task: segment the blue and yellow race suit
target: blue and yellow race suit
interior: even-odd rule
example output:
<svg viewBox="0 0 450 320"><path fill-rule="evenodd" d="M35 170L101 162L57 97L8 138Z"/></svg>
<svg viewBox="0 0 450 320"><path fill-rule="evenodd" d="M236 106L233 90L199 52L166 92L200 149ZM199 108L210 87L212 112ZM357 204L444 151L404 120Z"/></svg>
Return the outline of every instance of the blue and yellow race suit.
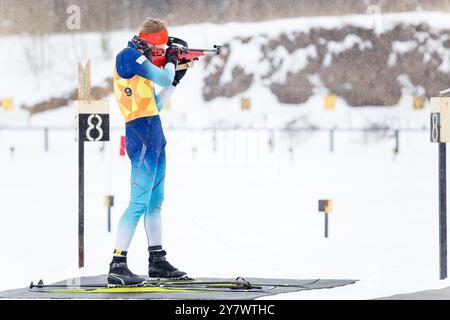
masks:
<svg viewBox="0 0 450 320"><path fill-rule="evenodd" d="M172 63L168 63L162 68L155 66L135 47L133 43L129 41L128 46L117 55L114 73L114 90L116 99L126 123L126 150L131 163L131 195L129 204L122 216L119 223L115 248L116 252L127 251L140 219L144 214L144 223L150 247L161 245L161 208L164 197L164 183L166 164L165 148L166 142L161 123L159 113L174 91L175 87L171 85L174 79L175 67ZM157 96L154 86L154 82L163 88Z"/></svg>

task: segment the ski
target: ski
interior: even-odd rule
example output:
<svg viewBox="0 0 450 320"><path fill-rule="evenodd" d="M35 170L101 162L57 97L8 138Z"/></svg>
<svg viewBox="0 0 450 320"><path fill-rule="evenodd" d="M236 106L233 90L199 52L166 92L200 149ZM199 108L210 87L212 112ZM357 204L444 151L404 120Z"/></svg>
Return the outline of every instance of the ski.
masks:
<svg viewBox="0 0 450 320"><path fill-rule="evenodd" d="M202 292L206 293L211 292L247 292L256 291L253 289L242 289L230 290L222 288L182 287L149 287L143 286L133 287L114 287L92 288L56 288L52 289L48 288L35 289L31 289L32 292L49 293L135 293L170 292L187 293ZM262 292L261 290L257 290L258 292Z"/></svg>
<svg viewBox="0 0 450 320"><path fill-rule="evenodd" d="M139 286L137 287L114 287L92 288L46 288L40 288L30 289L31 292L48 293L139 293L166 292L191 293L226 292L263 292L267 293L269 291L258 289L235 289L231 290L227 288L196 287L196 286L191 287L187 286L181 287L155 287Z"/></svg>
<svg viewBox="0 0 450 320"><path fill-rule="evenodd" d="M161 286L175 284L179 286L194 284L195 285L215 285L232 286L232 285L245 287L250 289L251 288L259 289L264 286L271 287L280 287L305 288L318 282L321 279L315 279L307 283L301 284L277 283L263 283L246 281L243 277L239 277L235 280L225 281L202 281L193 279L188 281L176 280L176 282L171 282L174 280L164 280L157 284ZM144 284L152 283L151 281L158 281L156 280L147 280Z"/></svg>
<svg viewBox="0 0 450 320"><path fill-rule="evenodd" d="M178 286L193 285L200 286L204 285L209 286L218 286L229 287L232 289L238 288L249 289L261 289L261 286L250 282L241 277L237 277L235 280L223 281L225 280L216 281L210 280L212 281L207 281L199 280L191 278L187 279L179 279L175 280L169 279L153 279L145 281L143 285L173 286L174 285Z"/></svg>
<svg viewBox="0 0 450 320"><path fill-rule="evenodd" d="M244 280L238 280L224 281L201 281L194 279L181 279L177 280L173 279L156 279L148 280L141 284L131 285L118 285L96 284L74 284L73 286L66 284L55 284L45 285L41 279L37 284L31 283L29 287L30 291L39 292L64 292L68 293L83 292L147 292L157 291L159 292L166 291L193 290L205 290L209 291L213 290L224 291L249 291L260 290L263 288Z"/></svg>
<svg viewBox="0 0 450 320"><path fill-rule="evenodd" d="M144 292L263 292L279 287L303 288L308 289L310 285L317 283L320 279L313 280L304 284L275 283L251 282L239 277L234 280L206 281L193 278L173 279L150 279L140 284L132 285L125 285L91 284L87 283L79 284L53 284L45 285L41 279L36 285L32 281L29 287L29 291L36 292L67 293L121 293Z"/></svg>

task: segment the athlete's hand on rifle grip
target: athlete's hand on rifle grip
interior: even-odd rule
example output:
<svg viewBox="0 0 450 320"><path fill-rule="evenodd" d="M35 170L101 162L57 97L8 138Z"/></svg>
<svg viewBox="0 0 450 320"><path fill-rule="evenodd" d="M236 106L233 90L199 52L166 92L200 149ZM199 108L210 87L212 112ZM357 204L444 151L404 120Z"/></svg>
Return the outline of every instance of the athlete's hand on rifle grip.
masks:
<svg viewBox="0 0 450 320"><path fill-rule="evenodd" d="M184 76L186 74L187 70L188 69L183 69L185 70L179 70L175 72L175 75L174 80L172 84L173 86L177 86L177 85Z"/></svg>
<svg viewBox="0 0 450 320"><path fill-rule="evenodd" d="M165 56L166 64L169 63L173 63L175 67L176 68L178 64L178 50L173 48L171 48L169 47L166 51Z"/></svg>

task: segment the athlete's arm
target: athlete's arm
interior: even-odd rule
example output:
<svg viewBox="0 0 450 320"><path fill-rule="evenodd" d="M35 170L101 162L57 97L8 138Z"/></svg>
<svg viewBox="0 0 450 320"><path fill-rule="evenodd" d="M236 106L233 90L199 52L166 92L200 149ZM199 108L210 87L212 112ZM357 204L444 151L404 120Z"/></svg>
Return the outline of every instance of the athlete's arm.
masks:
<svg viewBox="0 0 450 320"><path fill-rule="evenodd" d="M171 86L161 89L157 95L155 95L158 112L161 111L161 110L169 100L175 90L175 86L171 85Z"/></svg>
<svg viewBox="0 0 450 320"><path fill-rule="evenodd" d="M156 83L162 87L169 87L172 83L174 79L175 73L175 67L173 63L167 63L163 69L158 67L154 65L147 59L142 55L145 60L140 64L137 60L137 64L135 71L135 73L139 75Z"/></svg>
<svg viewBox="0 0 450 320"><path fill-rule="evenodd" d="M125 78L129 78L134 75L138 75L150 80L156 83L162 87L169 87L172 83L174 79L175 73L175 65L172 63L167 63L163 69L158 67L154 65L141 53L137 49L128 48L123 51L123 54L121 60L122 63L116 64L122 66L121 70L117 70L120 76ZM125 74L122 76L120 71Z"/></svg>

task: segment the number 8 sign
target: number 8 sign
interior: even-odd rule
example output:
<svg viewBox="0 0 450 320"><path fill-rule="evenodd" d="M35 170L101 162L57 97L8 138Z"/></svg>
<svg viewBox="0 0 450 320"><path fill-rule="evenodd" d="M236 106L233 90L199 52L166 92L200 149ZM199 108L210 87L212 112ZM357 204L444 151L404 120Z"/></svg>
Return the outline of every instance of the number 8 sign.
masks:
<svg viewBox="0 0 450 320"><path fill-rule="evenodd" d="M431 97L430 102L430 108L431 106L430 115L430 141L440 143L446 143L450 142L450 97Z"/></svg>
<svg viewBox="0 0 450 320"><path fill-rule="evenodd" d="M98 100L89 102L81 101L74 101L77 105L77 125L78 129L77 136L81 141L109 141L109 107L107 101Z"/></svg>
<svg viewBox="0 0 450 320"><path fill-rule="evenodd" d="M434 113L431 113L430 122L431 120L430 127L430 141L433 142L440 142L440 113L436 112L432 112Z"/></svg>

